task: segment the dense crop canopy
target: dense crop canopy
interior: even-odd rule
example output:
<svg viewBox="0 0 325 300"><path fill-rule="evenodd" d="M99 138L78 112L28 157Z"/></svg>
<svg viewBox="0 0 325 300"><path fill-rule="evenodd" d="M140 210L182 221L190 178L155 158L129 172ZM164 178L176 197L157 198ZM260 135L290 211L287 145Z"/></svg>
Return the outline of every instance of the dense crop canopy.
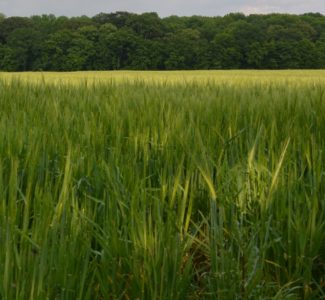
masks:
<svg viewBox="0 0 325 300"><path fill-rule="evenodd" d="M45 74L38 84L36 73L20 79L1 77L0 89L0 299L268 299L319 299L324 296L325 252L325 103L323 73L297 73L293 79L288 73L234 73L181 73L173 74L180 79L155 81L139 74L133 79L127 74L119 73L107 80L107 74L85 74L76 86L65 73L67 82L56 81L55 74ZM76 83L76 73L69 76Z"/></svg>

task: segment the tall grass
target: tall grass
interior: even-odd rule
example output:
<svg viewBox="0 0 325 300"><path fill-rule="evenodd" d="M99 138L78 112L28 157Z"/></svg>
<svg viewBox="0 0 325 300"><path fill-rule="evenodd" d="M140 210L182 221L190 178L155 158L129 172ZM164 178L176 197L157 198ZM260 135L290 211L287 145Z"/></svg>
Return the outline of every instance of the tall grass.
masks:
<svg viewBox="0 0 325 300"><path fill-rule="evenodd" d="M251 81L246 86L225 83L191 82L179 84L112 81L100 84L60 85L23 83L19 80L2 81L0 87L0 299L325 299L325 106L324 85L320 83L291 84Z"/></svg>

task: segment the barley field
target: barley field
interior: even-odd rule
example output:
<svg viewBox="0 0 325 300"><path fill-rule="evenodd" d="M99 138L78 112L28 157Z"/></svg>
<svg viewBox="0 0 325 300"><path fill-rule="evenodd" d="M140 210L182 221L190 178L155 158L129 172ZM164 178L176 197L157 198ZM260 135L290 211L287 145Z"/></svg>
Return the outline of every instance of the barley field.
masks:
<svg viewBox="0 0 325 300"><path fill-rule="evenodd" d="M212 299L325 299L325 71L208 71L186 72L124 72L28 73L0 73L0 299Z"/></svg>

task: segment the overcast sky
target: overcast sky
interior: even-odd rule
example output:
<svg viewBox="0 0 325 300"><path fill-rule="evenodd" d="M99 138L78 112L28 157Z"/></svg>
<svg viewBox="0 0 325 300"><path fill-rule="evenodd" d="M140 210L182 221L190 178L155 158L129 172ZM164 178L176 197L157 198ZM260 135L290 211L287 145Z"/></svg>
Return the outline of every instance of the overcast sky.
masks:
<svg viewBox="0 0 325 300"><path fill-rule="evenodd" d="M7 16L29 16L35 14L47 14L52 13L56 15L76 16L85 15L92 16L100 12L126 11L139 13L155 11L162 17L170 15L203 15L210 16L223 15L230 12L259 13L281 12L292 13L319 12L325 15L325 0L0 0L0 11Z"/></svg>

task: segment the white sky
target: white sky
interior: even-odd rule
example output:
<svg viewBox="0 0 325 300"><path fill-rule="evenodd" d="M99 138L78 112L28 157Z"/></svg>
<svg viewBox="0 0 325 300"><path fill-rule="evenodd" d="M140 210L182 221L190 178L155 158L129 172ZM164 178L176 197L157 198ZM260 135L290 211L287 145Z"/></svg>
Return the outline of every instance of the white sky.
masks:
<svg viewBox="0 0 325 300"><path fill-rule="evenodd" d="M232 12L243 12L247 14L254 13L264 13L277 12L294 13L319 12L325 15L325 0L227 0L138 0L43 0L0 0L0 11L7 16L28 16L36 14L47 14L52 13L56 15L76 16L85 15L92 16L100 12L105 12L126 11L139 13L144 12L156 12L163 17L171 15L199 15L212 16L223 15Z"/></svg>

